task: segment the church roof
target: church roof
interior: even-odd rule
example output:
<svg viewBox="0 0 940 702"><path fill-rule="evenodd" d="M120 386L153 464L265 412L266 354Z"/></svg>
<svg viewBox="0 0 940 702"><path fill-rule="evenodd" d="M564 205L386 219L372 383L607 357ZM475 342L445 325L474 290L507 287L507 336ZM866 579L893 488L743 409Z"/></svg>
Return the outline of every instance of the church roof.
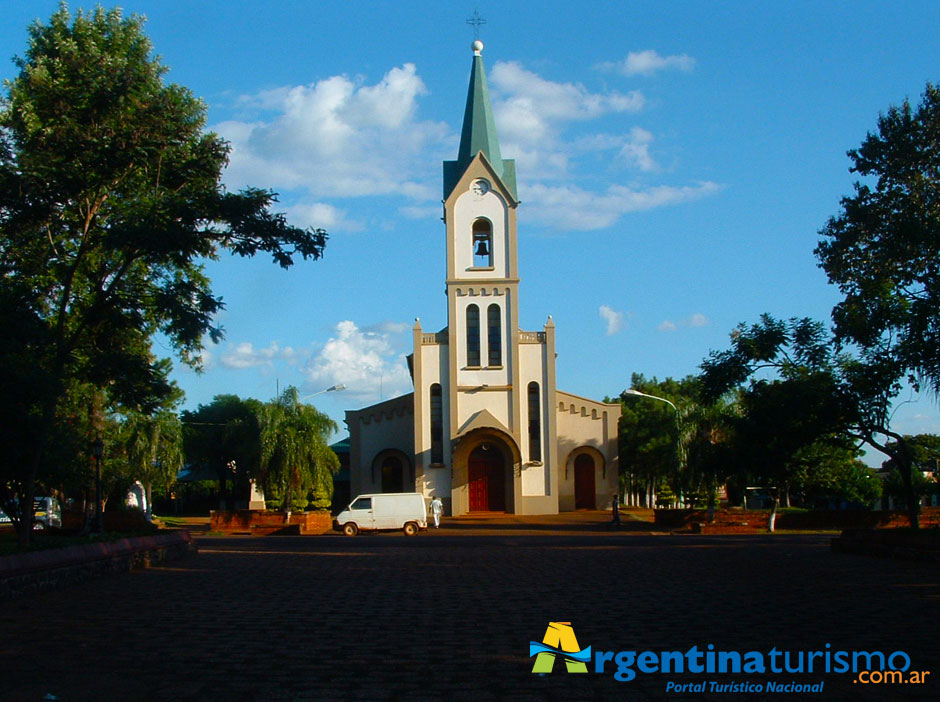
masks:
<svg viewBox="0 0 940 702"><path fill-rule="evenodd" d="M473 60L457 161L444 161L444 198L448 196L472 160L481 152L494 172L514 197L516 197L515 166L514 160L502 160L488 89L485 70L481 53L484 45L478 40L473 43Z"/></svg>

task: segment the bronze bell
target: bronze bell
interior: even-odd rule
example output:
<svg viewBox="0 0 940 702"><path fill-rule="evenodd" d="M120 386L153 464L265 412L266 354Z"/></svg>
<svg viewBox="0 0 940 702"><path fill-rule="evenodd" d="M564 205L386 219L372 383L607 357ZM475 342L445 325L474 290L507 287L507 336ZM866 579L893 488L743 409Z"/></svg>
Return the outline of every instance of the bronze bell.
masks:
<svg viewBox="0 0 940 702"><path fill-rule="evenodd" d="M477 247L475 252L475 256L484 257L488 257L489 253L486 240L479 240L477 243Z"/></svg>

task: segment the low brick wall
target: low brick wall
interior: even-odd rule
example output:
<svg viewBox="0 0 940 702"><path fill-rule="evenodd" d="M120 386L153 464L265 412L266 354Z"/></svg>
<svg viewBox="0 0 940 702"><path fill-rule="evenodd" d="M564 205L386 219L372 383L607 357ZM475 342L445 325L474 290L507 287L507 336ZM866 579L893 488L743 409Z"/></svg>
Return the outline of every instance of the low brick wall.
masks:
<svg viewBox="0 0 940 702"><path fill-rule="evenodd" d="M906 527L910 526L907 513L902 511L836 510L816 510L795 512L778 511L775 523L777 529L811 530L862 529ZM703 533L759 531L767 531L770 510L716 510L714 523L709 523L707 510L655 510L655 526L667 529L687 529ZM940 507L923 507L920 514L920 526L930 527L940 525ZM699 530L698 523L703 525Z"/></svg>
<svg viewBox="0 0 940 702"><path fill-rule="evenodd" d="M329 512L314 512L292 513L288 524L284 522L284 512L253 510L237 510L235 511L210 511L210 530L230 534L247 534L260 535L283 534L321 534L332 530L332 517Z"/></svg>
<svg viewBox="0 0 940 702"><path fill-rule="evenodd" d="M188 531L175 531L159 535L122 539L112 542L92 543L0 557L0 601L15 598L32 593L58 589L112 573L125 572L183 558L198 551Z"/></svg>
<svg viewBox="0 0 940 702"><path fill-rule="evenodd" d="M831 540L831 548L834 552L847 553L905 560L923 561L940 563L940 529L936 527L917 531L906 529L853 529L845 530L840 537Z"/></svg>

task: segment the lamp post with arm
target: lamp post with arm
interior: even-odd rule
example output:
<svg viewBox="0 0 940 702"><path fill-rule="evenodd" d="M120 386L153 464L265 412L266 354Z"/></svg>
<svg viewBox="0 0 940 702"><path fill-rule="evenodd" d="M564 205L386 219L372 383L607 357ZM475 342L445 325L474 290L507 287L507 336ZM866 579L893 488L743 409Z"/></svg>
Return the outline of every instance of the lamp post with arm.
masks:
<svg viewBox="0 0 940 702"><path fill-rule="evenodd" d="M327 388L305 396L299 398L298 402L300 402L325 393L345 390L346 388L345 384L340 383Z"/></svg>
<svg viewBox="0 0 940 702"><path fill-rule="evenodd" d="M676 423L675 454L675 468L676 476L678 479L679 461L679 446L680 418L679 411L676 405L668 399L642 392L633 388L629 388L623 392L623 394L647 398L660 401L666 403L673 409ZM677 482L677 504L681 504L682 497L681 488Z"/></svg>

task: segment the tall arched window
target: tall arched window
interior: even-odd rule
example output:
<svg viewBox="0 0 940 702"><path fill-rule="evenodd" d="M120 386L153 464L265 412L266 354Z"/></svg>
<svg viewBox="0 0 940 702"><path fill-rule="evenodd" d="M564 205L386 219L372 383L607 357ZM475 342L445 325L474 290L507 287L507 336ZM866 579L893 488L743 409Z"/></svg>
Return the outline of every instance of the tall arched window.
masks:
<svg viewBox="0 0 940 702"><path fill-rule="evenodd" d="M443 464L443 422L442 389L440 384L432 384L430 388L430 422L431 444L431 464Z"/></svg>
<svg viewBox="0 0 940 702"><path fill-rule="evenodd" d="M541 461L541 421L540 423L541 409L539 386L537 382L530 382L527 389L528 399L529 445L529 459L532 461Z"/></svg>
<svg viewBox="0 0 940 702"><path fill-rule="evenodd" d="M480 315L478 305L472 304L467 307L466 315L467 355L467 366L472 367L480 367L481 363L480 352Z"/></svg>
<svg viewBox="0 0 940 702"><path fill-rule="evenodd" d="M492 367L502 366L501 339L501 310L498 304L490 304L487 310L488 344L488 365Z"/></svg>
<svg viewBox="0 0 940 702"><path fill-rule="evenodd" d="M484 219L477 219L472 226L472 253L473 267L485 268L493 266L493 253L492 228L490 222Z"/></svg>

